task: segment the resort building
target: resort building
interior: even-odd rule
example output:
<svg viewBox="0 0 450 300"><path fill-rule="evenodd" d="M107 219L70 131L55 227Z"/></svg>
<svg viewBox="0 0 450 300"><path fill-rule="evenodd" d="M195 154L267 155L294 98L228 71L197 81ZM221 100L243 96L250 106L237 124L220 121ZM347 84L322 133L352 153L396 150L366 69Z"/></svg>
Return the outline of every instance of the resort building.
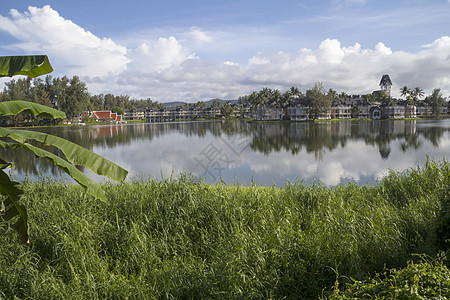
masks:
<svg viewBox="0 0 450 300"><path fill-rule="evenodd" d="M110 111L92 111L89 116L89 118L94 119L97 121L101 121L99 120L115 123L122 123L123 121L123 116L116 113L114 113Z"/></svg>
<svg viewBox="0 0 450 300"><path fill-rule="evenodd" d="M390 96L391 90L392 82L389 76L390 75L384 74L381 79L379 84L381 91L382 92L386 94L388 96Z"/></svg>
<svg viewBox="0 0 450 300"><path fill-rule="evenodd" d="M422 117L432 117L432 108L424 101L418 101L417 105L412 105L405 100L396 99L390 98L392 82L388 74L382 75L379 85L380 90L375 91L370 95L355 95L349 96L344 94L333 99L333 105L326 111L317 117L317 119L344 119L357 118L378 120L383 119L396 119ZM145 109L125 110L124 116L114 114L110 111L96 111L91 113L90 117L95 119L116 122L135 120L144 120L148 122L161 122L184 121L203 119L215 119L224 117L219 106L214 106L205 107L201 109L194 106L191 107L179 106L178 107L154 108ZM252 107L250 103L246 103L242 105L238 105L234 102L228 100L227 104L232 108L232 112L227 114L227 116L242 118L253 118L257 120L281 120L285 119L295 121L306 121L310 119L309 109L304 98L295 97L292 105L288 107L280 107L264 106ZM441 115L448 115L448 103L441 108Z"/></svg>

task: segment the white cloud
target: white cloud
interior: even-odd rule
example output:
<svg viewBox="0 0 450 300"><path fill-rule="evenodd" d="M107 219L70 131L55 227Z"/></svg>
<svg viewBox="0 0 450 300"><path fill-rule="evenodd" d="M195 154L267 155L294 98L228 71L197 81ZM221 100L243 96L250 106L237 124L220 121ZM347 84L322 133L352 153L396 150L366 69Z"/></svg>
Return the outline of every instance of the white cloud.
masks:
<svg viewBox="0 0 450 300"><path fill-rule="evenodd" d="M213 41L213 38L206 32L194 27L187 35L189 37L194 41L197 42L204 43L208 43Z"/></svg>
<svg viewBox="0 0 450 300"><path fill-rule="evenodd" d="M144 42L135 50L130 53L132 63L130 66L133 72L139 71L143 72L156 71L161 71L172 66L178 65L187 59L196 57L192 54L189 54L175 38L172 36L168 38L159 38L158 41L153 43L149 42Z"/></svg>
<svg viewBox="0 0 450 300"><path fill-rule="evenodd" d="M234 57L227 57L221 62L210 62L207 56L214 56L215 48L208 45L221 44L220 34L204 31L198 28L192 28L186 33L166 37L140 36L139 42L127 40L129 47L120 45L108 38L100 38L71 21L65 19L49 6L41 8L30 7L24 14L12 9L8 17L0 16L0 29L18 39L20 43L8 46L21 52L48 54L55 68L55 76L66 75L79 75L87 82L91 94L102 93L126 94L136 98L152 98L159 101L171 101L176 100L191 101L206 100L217 97L228 99L234 99L265 87L287 90L292 86L298 86L303 92L320 80L326 87L352 94L369 93L377 89L381 74L389 74L394 84L393 95L398 97L398 90L405 85L410 87L421 86L427 94L434 88L441 88L445 96L450 93L450 37L444 36L424 46L417 53L393 50L382 42L365 49L359 43L344 45L337 39L325 39L315 48L303 48L295 52L282 52L283 44L274 52L256 52L243 63L236 63ZM236 49L239 45L230 43L230 48ZM195 50L201 50L202 56L195 55ZM243 40L237 35L239 43Z"/></svg>
<svg viewBox="0 0 450 300"><path fill-rule="evenodd" d="M21 13L14 9L10 11L10 17L6 17L0 16L0 30L5 31L21 42L13 45L9 45L9 48L30 53L44 53L48 55L54 66L67 69L67 72L76 75L103 76L109 74L116 75L124 71L129 60L126 56L127 52L126 47L118 45L108 38L100 38L69 20L64 19L48 5L41 8L29 7L25 13Z"/></svg>
<svg viewBox="0 0 450 300"><path fill-rule="evenodd" d="M315 49L302 48L296 53L287 53L280 51L273 53L258 52L244 64L228 61L221 64L210 63L199 57L194 56L174 38L170 38L163 43L158 42L148 49L155 49L161 46L161 51L150 51L149 57L164 64L163 69L151 61L145 60L137 56L133 56L134 61L116 87L136 96L146 95L160 101L179 100L192 101L205 100L217 97L235 99L265 86L285 90L293 85L299 87L304 91L313 86L315 82L322 81L326 87L353 94L363 94L377 90L380 77L384 74L389 74L394 83L393 95L398 97L398 91L403 84L411 87L420 86L430 93L433 88L440 87L446 96L450 80L450 37L443 37L425 46L417 53L394 51L380 41L373 49L363 49L359 43L345 47L337 39L326 39ZM140 64L141 68L133 67Z"/></svg>
<svg viewBox="0 0 450 300"><path fill-rule="evenodd" d="M333 40L329 39L326 39L321 43L317 52L318 59L325 64L336 65L342 62L342 58L343 59L345 55L344 51L341 47L341 45L339 41L334 39Z"/></svg>
<svg viewBox="0 0 450 300"><path fill-rule="evenodd" d="M239 64L231 61L226 61L222 64L229 66L239 66Z"/></svg>
<svg viewBox="0 0 450 300"><path fill-rule="evenodd" d="M392 54L392 50L388 47L387 47L381 42L380 42L375 46L375 50L381 54L385 55L389 55Z"/></svg>

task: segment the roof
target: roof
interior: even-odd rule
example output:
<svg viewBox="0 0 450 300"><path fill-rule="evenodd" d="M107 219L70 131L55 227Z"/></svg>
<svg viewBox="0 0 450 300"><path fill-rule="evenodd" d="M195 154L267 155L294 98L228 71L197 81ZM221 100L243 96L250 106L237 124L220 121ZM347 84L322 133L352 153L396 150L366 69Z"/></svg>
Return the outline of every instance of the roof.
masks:
<svg viewBox="0 0 450 300"><path fill-rule="evenodd" d="M91 117L91 118L100 119L105 119L109 120L111 117L111 111L93 111Z"/></svg>
<svg viewBox="0 0 450 300"><path fill-rule="evenodd" d="M122 120L122 115L118 115L117 113L113 113L110 111L93 111L90 117L91 118L97 119L110 121L114 121L121 122Z"/></svg>
<svg viewBox="0 0 450 300"><path fill-rule="evenodd" d="M379 86L389 85L393 85L390 79L389 75L386 74L382 76Z"/></svg>

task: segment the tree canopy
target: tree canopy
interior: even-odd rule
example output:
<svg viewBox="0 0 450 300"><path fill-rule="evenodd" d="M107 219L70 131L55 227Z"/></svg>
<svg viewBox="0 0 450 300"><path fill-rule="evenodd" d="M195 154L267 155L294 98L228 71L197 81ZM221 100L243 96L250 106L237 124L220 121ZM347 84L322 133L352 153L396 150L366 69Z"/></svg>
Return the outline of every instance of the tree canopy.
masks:
<svg viewBox="0 0 450 300"><path fill-rule="evenodd" d="M322 114L326 112L331 106L331 98L329 94L326 94L323 83L319 82L314 85L314 88L307 90L306 95L306 104L309 109L309 115L311 120L315 120Z"/></svg>

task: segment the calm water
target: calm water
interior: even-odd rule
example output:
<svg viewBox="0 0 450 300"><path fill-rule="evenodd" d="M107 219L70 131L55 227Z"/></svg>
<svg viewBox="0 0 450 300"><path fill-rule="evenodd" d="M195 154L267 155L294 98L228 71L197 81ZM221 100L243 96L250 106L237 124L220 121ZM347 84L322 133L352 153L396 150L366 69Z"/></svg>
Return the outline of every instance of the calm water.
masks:
<svg viewBox="0 0 450 300"><path fill-rule="evenodd" d="M69 139L107 158L129 170L129 178L136 177L145 178L149 176L157 178L175 176L181 171L186 171L203 178L209 182L219 182L247 184L253 182L260 185L282 185L289 181L294 182L300 180L309 183L315 180L331 185L353 181L363 184L373 184L390 169L403 170L423 163L427 156L436 160L450 158L450 119L443 120L411 120L355 121L306 123L250 123L238 121L218 121L174 123L115 125L46 128L41 130ZM16 155L15 177L22 178L26 173L32 177L40 171L47 176L60 177L56 169L43 160L36 161L33 156L15 149L13 153L3 154L9 159ZM88 170L83 171L96 181L103 181L102 177L94 175Z"/></svg>

